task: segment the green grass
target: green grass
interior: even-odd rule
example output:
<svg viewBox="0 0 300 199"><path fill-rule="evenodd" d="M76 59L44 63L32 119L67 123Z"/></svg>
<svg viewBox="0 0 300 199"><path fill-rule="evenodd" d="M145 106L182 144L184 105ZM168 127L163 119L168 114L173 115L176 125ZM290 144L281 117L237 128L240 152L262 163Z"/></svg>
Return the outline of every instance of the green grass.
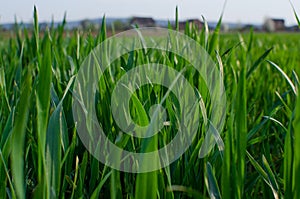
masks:
<svg viewBox="0 0 300 199"><path fill-rule="evenodd" d="M225 128L220 133L225 145L225 151L219 151L217 146L203 159L198 158L199 150L204 138L202 120L195 139L183 156L167 167L153 172L141 174L131 174L114 170L98 162L84 147L76 132L77 124L73 122L72 109L73 100L71 90L80 66L91 50L107 38L104 20L98 34L94 36L77 31L64 30L65 21L57 28L51 27L41 35L39 31L37 15L35 11L34 17L35 25L33 30L20 30L17 23L14 36L7 41L0 40L0 198L166 198L300 198L300 190L298 180L300 176L300 112L299 84L300 64L300 35L291 33L269 34L264 33L224 34L217 29L211 34L208 29L198 30L193 27L186 26L185 34L192 38L205 48L221 71L226 91L227 104ZM176 126L163 128L164 134L159 134L151 139L140 139L118 134L119 128L114 121L110 109L112 90L120 78L128 71L138 65L153 62L164 64L182 72L193 87L199 89L207 109L207 116L211 115L210 99L201 77L190 67L184 68L188 61L172 53L161 53L156 50L148 51L138 50L124 55L113 63L111 70L105 72L99 83L100 87L97 106L97 116L110 140L130 151L146 152L155 150L172 140L177 130ZM134 121L142 125L149 124L147 112L152 105L160 102L167 92L166 88L152 84L139 88L130 102L131 114ZM171 95L161 104L168 110L170 123L175 123L180 113L180 108L175 96Z"/></svg>

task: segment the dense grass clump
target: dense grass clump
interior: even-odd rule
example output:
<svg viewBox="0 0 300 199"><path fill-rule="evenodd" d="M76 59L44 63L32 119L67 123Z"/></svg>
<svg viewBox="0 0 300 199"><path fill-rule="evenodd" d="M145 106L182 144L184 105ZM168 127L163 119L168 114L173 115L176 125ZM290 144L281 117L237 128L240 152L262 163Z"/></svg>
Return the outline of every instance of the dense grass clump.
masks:
<svg viewBox="0 0 300 199"><path fill-rule="evenodd" d="M199 43L210 55L217 65L224 79L227 100L226 121L223 131L219 132L225 144L224 150L220 152L216 146L205 158L198 158L199 150L204 138L201 125L196 138L183 156L169 166L154 172L139 174L133 174L116 171L98 162L84 147L76 132L77 124L73 122L72 107L72 87L80 66L91 50L107 38L107 33L104 19L100 30L94 37L92 33L64 30L65 20L58 28L50 27L42 33L39 29L37 13L35 10L33 30L22 29L16 24L13 38L6 39L1 37L0 48L0 198L158 198L300 198L299 180L300 176L300 99L298 94L300 67L300 36L296 34L234 33L226 34L220 33L221 20L215 30L210 32L206 26L201 31L192 26L187 26L184 33ZM122 56L113 63L113 71L106 72L102 81L97 110L98 118L111 141L132 151L155 150L172 140L177 130L170 127L163 128L164 134L150 141L145 149L144 141L124 134L120 137L118 128L110 111L111 93L116 81L121 78L124 73L138 65L151 62L162 63L181 71L189 62L172 53L161 53L154 50L145 51L139 50ZM159 103L168 89L161 86L149 84L137 90L131 102L131 113L134 121L142 125L147 123L147 112L152 105ZM202 88L201 77L191 68L187 68L183 74L193 87L198 89ZM171 121L176 119L177 102L171 94L163 104L169 112L168 116ZM202 93L208 109L208 117L210 98Z"/></svg>

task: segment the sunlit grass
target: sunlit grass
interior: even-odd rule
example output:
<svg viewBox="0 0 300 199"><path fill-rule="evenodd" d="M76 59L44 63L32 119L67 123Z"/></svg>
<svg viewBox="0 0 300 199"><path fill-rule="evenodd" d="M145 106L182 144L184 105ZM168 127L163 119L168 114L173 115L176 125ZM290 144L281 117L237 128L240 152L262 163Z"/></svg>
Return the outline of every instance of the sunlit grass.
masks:
<svg viewBox="0 0 300 199"><path fill-rule="evenodd" d="M154 172L143 174L133 174L116 171L98 162L84 147L76 133L76 124L73 120L72 111L72 84L81 64L90 51L107 38L105 22L96 37L83 35L79 32L64 30L65 21L56 29L51 27L44 34L40 34L35 11L34 16L35 23L34 30L16 29L15 36L8 41L0 41L0 155L0 198L125 198L205 198L210 197L221 198L299 198L299 182L299 135L300 131L299 122L300 99L298 95L300 67L300 36L296 34L276 34L254 33L240 34L236 33L228 34L219 33L218 28L212 33L204 29L200 31L194 27L186 27L185 33L204 47L216 63L223 75L227 99L226 123L221 135L225 143L224 152L214 148L206 158L198 159L198 153L204 138L200 127L196 138L183 156L169 166ZM145 145L145 141L124 136L117 137L118 128L110 112L111 90L115 85L108 73L100 83L101 87L97 114L105 130L111 133L107 136L118 145L127 147L132 150L150 151L155 150L165 142L169 142L177 129L164 128L168 136L156 137L151 145ZM123 57L114 62L114 77L117 81L126 71L145 61L145 57L167 64L179 71L184 67L186 60L171 53L161 54L155 50L146 54L142 51L136 51ZM138 108L141 104L148 108L159 101L165 94L165 89L158 86L147 86L135 93L137 98L133 100L132 115L140 123L141 118L147 118L142 109ZM194 88L202 88L201 78L188 68L184 74ZM177 102L170 97L166 101L165 105L170 112L170 121L176 120Z"/></svg>

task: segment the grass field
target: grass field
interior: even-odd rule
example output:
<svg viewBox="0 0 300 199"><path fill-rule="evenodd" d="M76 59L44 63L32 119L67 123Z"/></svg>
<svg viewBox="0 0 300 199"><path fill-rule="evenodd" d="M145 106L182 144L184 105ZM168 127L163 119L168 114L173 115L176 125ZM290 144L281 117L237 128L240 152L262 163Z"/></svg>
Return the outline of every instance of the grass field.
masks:
<svg viewBox="0 0 300 199"><path fill-rule="evenodd" d="M222 73L226 90L227 106L225 117L225 125L220 134L225 144L224 151L219 151L217 146L204 158L198 158L199 151L203 138L203 124L199 128L196 138L183 156L169 166L149 173L133 174L114 170L100 163L86 150L78 136L72 113L72 97L71 88L80 66L91 50L107 38L105 22L96 37L78 32L69 32L64 30L64 22L56 29L51 29L40 35L36 11L34 15L35 25L33 31L21 30L17 25L13 37L8 40L1 37L0 45L0 198L179 198L300 198L300 99L298 94L300 67L300 35L288 33L273 34L261 33L233 33L227 34L219 33L219 25L214 32L187 27L184 33L199 43L210 55ZM130 150L156 150L174 137L176 131L169 126L163 129L167 136L156 137L151 140L136 139L126 135L118 136L118 128L110 112L111 92L116 83L110 79L118 79L131 68L151 60L157 60L180 71L188 61L172 53L161 54L156 51L145 52L141 50L123 56L114 62L114 73L107 72L101 85L97 110L98 118L111 141ZM164 97L166 89L158 85L148 85L140 88L135 94L131 107L131 113L134 120L142 125L148 121L140 118L147 118L146 110ZM199 88L204 85L200 77L191 69L186 69L183 74L194 88ZM177 103L171 96L164 102L171 121L176 119ZM210 116L209 96L203 96ZM144 149L145 141L153 144Z"/></svg>

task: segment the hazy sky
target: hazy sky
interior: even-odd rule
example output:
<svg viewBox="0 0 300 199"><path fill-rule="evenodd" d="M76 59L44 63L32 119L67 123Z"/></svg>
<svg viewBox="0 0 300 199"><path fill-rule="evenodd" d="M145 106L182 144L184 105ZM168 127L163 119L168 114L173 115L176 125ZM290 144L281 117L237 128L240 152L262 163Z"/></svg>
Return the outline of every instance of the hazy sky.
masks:
<svg viewBox="0 0 300 199"><path fill-rule="evenodd" d="M179 8L179 15L180 19L195 18L201 18L201 14L209 21L217 21L220 15L225 0L137 0L53 0L49 1L43 0L0 0L0 23L13 22L15 15L19 21L27 22L32 21L32 17L33 5L37 6L40 21L51 21L52 17L57 21L61 21L65 12L67 12L67 20L75 20L87 18L95 18L102 17L104 14L108 17L129 17L134 15L143 16L150 16L156 19L174 19L176 4ZM265 17L273 17L286 19L287 24L295 24L296 22L290 5L288 0L228 0L224 15L224 21L228 22L255 23L262 23ZM292 0L295 7L300 15L300 1Z"/></svg>

